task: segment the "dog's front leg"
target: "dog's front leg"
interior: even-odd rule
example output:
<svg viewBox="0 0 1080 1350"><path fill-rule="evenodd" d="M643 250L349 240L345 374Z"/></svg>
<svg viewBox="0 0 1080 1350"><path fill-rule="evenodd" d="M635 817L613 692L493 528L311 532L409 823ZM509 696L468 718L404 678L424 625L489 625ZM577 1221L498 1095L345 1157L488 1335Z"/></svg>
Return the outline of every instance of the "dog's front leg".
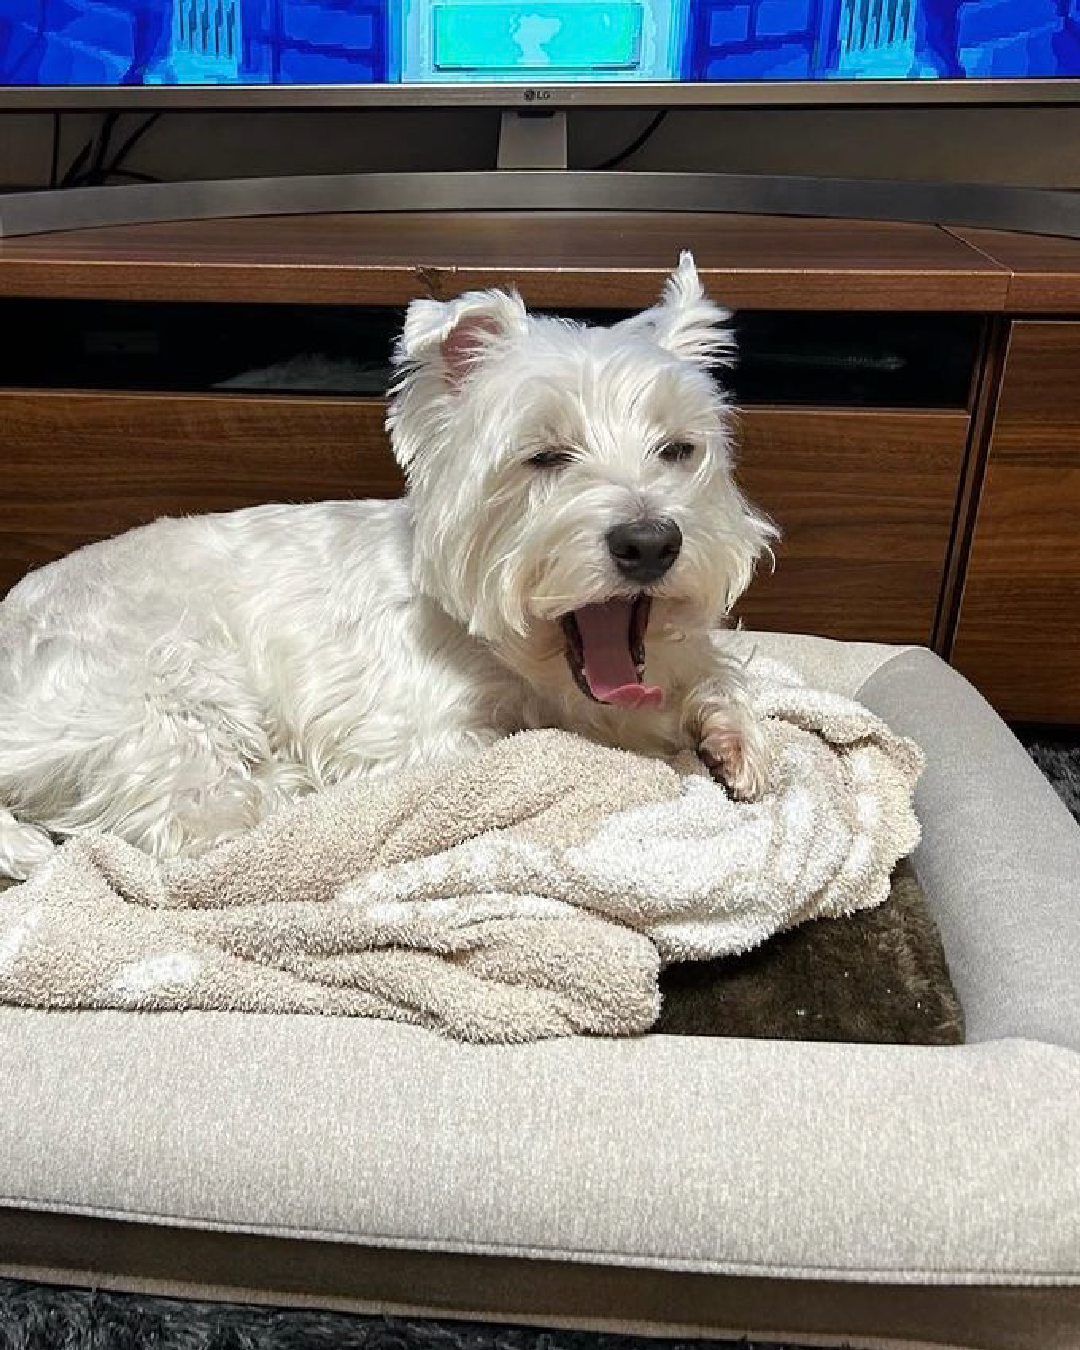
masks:
<svg viewBox="0 0 1080 1350"><path fill-rule="evenodd" d="M725 785L737 801L755 801L763 795L768 781L769 754L763 724L746 702L740 678L734 677L707 681L690 692L684 705L683 724L687 738L715 779Z"/></svg>

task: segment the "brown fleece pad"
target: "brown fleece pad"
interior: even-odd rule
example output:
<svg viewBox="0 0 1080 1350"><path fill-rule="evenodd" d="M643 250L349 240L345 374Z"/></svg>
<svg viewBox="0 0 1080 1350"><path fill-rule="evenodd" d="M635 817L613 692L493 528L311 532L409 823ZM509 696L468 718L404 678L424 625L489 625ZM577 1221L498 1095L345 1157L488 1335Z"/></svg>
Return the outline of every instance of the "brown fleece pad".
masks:
<svg viewBox="0 0 1080 1350"><path fill-rule="evenodd" d="M901 863L893 874L890 895L883 905L844 917L811 920L742 955L668 966L661 974L662 1010L654 1032L680 1035L723 1036L801 1040L952 1045L964 1042L964 1016L949 974L940 938L920 883L907 863Z"/></svg>

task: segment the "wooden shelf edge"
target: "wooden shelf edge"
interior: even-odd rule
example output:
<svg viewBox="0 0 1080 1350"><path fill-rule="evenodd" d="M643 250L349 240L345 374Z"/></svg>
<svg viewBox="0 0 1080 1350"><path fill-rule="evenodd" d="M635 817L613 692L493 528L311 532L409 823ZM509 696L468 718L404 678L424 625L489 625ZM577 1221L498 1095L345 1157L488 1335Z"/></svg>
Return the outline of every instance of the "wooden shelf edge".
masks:
<svg viewBox="0 0 1080 1350"><path fill-rule="evenodd" d="M935 225L673 213L488 213L435 215L278 217L107 228L0 241L0 297L400 305L421 295L447 299L463 290L511 283L534 305L634 308L654 302L681 249L692 248L709 291L733 307L796 310L1001 312L1006 304L1010 272L974 245Z"/></svg>

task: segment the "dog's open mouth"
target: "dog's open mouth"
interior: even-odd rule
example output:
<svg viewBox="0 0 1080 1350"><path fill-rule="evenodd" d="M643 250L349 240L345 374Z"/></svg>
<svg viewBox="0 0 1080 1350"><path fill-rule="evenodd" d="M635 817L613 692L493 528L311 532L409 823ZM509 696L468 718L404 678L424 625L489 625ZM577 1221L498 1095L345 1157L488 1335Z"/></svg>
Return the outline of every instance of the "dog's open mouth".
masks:
<svg viewBox="0 0 1080 1350"><path fill-rule="evenodd" d="M563 616L560 621L567 640L566 655L571 674L581 691L595 701L629 708L659 707L663 700L662 689L644 684L645 640L651 603L649 596L640 595L633 599L614 599L585 606Z"/></svg>

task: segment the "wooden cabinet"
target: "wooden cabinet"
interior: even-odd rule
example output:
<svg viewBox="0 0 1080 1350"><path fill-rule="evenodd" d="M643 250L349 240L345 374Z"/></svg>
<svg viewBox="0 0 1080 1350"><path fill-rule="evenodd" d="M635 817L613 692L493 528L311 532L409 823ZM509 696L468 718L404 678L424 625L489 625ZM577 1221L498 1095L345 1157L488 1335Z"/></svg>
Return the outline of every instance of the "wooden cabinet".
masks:
<svg viewBox="0 0 1080 1350"><path fill-rule="evenodd" d="M383 432L385 405L381 400L288 396L89 393L0 390L0 443L18 446L0 490L0 591L9 588L23 572L90 542L165 515L227 510L262 502L398 495L403 485ZM776 573L760 572L738 612L749 626L821 633L833 637L928 643L933 629L967 433L967 414L753 407L739 415L739 480L750 497L783 528Z"/></svg>
<svg viewBox="0 0 1080 1350"><path fill-rule="evenodd" d="M25 572L85 544L166 515L228 510L269 501L306 501L359 495L389 497L401 492L402 478L387 450L383 428L384 406L381 401L341 398L0 390L0 445L5 449L0 489L0 596Z"/></svg>
<svg viewBox="0 0 1080 1350"><path fill-rule="evenodd" d="M968 433L968 414L961 412L908 412L749 408L742 413L738 479L750 497L771 515L783 530L775 573L761 572L738 607L747 627L815 633L836 638L930 644L940 597Z"/></svg>
<svg viewBox="0 0 1080 1350"><path fill-rule="evenodd" d="M403 484L387 450L380 397L221 392L220 357L257 364L279 360L282 332L296 354L325 349L307 344L299 316L325 310L353 353L361 323L400 324L399 306L418 295L446 299L474 286L513 283L532 305L571 310L632 308L653 302L682 248L693 248L708 292L752 319L803 327L802 355L815 350L830 374L791 384L791 352L770 351L740 415L738 479L784 529L776 573L759 575L739 608L745 624L860 639L931 644L954 661L1008 718L1080 724L1080 241L900 224L672 213L490 212L331 216L120 227L0 241L0 326L21 335L0 376L19 388L0 388L0 595L25 572L82 544L165 514L226 510L264 501L396 495ZM156 309L160 352L155 373L118 367L95 325L57 326L61 308L97 304L126 316ZM200 330L162 325L161 308L190 311L197 303L214 312ZM858 374L912 353L906 386ZM839 320L874 339L854 354L829 345ZM177 350L203 352L198 379L171 366ZM920 325L918 339L900 351L894 340L906 315ZM276 306L278 329L258 341L264 311Z"/></svg>
<svg viewBox="0 0 1080 1350"><path fill-rule="evenodd" d="M1013 324L967 568L951 659L1007 718L1027 721L1080 723L1080 322L1021 322Z"/></svg>

